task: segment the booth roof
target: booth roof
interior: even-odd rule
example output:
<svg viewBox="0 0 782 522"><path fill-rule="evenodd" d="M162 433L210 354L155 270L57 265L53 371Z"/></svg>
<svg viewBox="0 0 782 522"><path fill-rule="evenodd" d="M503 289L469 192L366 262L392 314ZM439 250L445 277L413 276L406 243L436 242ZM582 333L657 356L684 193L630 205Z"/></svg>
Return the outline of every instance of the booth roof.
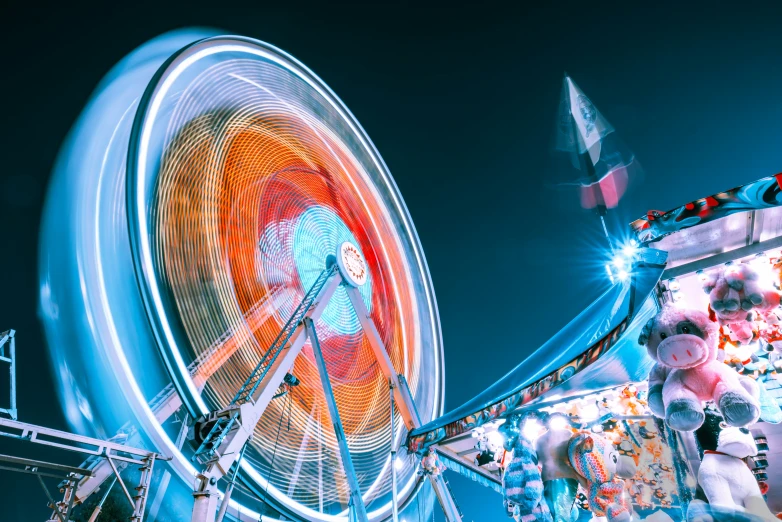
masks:
<svg viewBox="0 0 782 522"><path fill-rule="evenodd" d="M460 434L493 420L521 407L540 402L551 391L561 397L623 384L632 376L625 371L602 371L599 379L576 379L582 371L587 372L589 367L605 356L615 358L615 368L635 368L642 366L648 372L648 366L639 365L637 340L640 329L657 309L652 293L664 269L665 253L645 247L630 282L619 282L613 285L572 321L506 375L468 402L410 433L408 440L408 450L420 452L431 445ZM578 389L567 385L571 380L580 382ZM623 349L622 344L627 344L630 349ZM599 365L605 369L605 359ZM627 356L633 360L622 360ZM624 343L627 338L633 342Z"/></svg>
<svg viewBox="0 0 782 522"><path fill-rule="evenodd" d="M422 451L429 446L464 433L522 407L557 398L596 391L646 377L650 360L638 352L637 332L656 309L655 287L660 278L672 277L683 271L694 271L696 263L718 255L735 257L745 249L782 246L782 173L688 203L668 212L649 211L646 216L631 223L631 228L642 245L654 243L655 247L671 252L669 270L663 274L665 260L655 263L640 263L630 284L616 283L552 338L503 377L471 400L410 433L407 443L409 451ZM743 227L734 226L740 215ZM703 233L711 238L704 242ZM698 231L687 231L696 226ZM660 251L643 248L648 252Z"/></svg>

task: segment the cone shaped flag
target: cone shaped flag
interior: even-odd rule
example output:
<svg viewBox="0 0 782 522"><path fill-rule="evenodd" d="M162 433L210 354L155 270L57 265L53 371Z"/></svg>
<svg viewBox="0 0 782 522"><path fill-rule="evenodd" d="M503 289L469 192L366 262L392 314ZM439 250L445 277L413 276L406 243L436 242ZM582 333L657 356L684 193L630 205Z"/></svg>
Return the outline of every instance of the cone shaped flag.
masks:
<svg viewBox="0 0 782 522"><path fill-rule="evenodd" d="M607 208L615 208L626 191L629 183L628 168L633 161L633 154L623 146L614 133L614 129L594 105L569 76L565 76L560 104L559 123L556 148L570 154L574 167L582 171L583 175L578 181L580 193L581 206L588 209L597 208L601 213Z"/></svg>

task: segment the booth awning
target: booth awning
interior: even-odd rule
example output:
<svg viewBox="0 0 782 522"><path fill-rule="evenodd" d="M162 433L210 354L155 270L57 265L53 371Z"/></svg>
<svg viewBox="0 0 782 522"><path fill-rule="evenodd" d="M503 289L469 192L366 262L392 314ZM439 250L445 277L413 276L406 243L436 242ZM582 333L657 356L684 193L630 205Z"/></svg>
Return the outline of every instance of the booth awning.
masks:
<svg viewBox="0 0 782 522"><path fill-rule="evenodd" d="M645 247L639 251L639 260L629 281L616 283L558 333L507 374L470 401L410 433L407 443L409 452L420 452L432 445L464 433L525 406L578 393L598 390L645 378L650 366L639 362L644 356L637 343L639 331L657 309L653 292L665 266L667 253ZM591 373L595 378L583 379L581 373ZM588 371L591 368L600 368L599 372ZM569 385L577 380L578 386Z"/></svg>

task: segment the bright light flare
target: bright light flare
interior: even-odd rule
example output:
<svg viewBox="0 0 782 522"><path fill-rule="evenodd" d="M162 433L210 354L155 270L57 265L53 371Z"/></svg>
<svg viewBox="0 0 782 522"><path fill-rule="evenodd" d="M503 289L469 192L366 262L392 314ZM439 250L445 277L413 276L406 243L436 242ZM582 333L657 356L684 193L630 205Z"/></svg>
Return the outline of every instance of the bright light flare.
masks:
<svg viewBox="0 0 782 522"><path fill-rule="evenodd" d="M570 425L569 420L562 415L555 415L550 418L549 423L549 428L553 430L558 430L567 429Z"/></svg>
<svg viewBox="0 0 782 522"><path fill-rule="evenodd" d="M503 435L498 431L491 431L486 434L487 438L487 442L490 450L494 451L499 448L502 447L505 441Z"/></svg>
<svg viewBox="0 0 782 522"><path fill-rule="evenodd" d="M522 435L529 441L533 442L539 438L545 430L545 428L538 420L533 418L528 418L524 423L522 430Z"/></svg>
<svg viewBox="0 0 782 522"><path fill-rule="evenodd" d="M639 249L635 240L632 240L622 248L622 253L625 257L630 258L634 257Z"/></svg>

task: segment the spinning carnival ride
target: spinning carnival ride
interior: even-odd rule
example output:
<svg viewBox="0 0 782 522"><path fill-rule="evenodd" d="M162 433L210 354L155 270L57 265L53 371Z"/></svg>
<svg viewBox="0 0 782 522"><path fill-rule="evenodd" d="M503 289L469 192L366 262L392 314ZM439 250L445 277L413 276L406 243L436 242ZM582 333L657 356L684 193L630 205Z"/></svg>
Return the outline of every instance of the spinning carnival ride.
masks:
<svg viewBox="0 0 782 522"><path fill-rule="evenodd" d="M344 520L350 509L358 518L383 519L415 499L423 484L414 456L390 457L410 430L442 414L443 360L437 307L423 253L407 210L383 161L355 119L328 87L299 62L269 45L249 39L188 31L169 34L141 47L116 66L96 91L61 152L47 200L41 246L41 312L61 387L61 398L74 429L105 437L121 428L129 440L173 457L167 472L190 486L198 476L196 500L213 511L238 458L237 481L275 511L262 508L267 517L275 513L304 520ZM244 509L234 502L230 512L237 519L256 520ZM99 484L81 484L76 501L83 501ZM449 496L442 483L432 480L438 497ZM150 520L160 507L152 503Z"/></svg>

